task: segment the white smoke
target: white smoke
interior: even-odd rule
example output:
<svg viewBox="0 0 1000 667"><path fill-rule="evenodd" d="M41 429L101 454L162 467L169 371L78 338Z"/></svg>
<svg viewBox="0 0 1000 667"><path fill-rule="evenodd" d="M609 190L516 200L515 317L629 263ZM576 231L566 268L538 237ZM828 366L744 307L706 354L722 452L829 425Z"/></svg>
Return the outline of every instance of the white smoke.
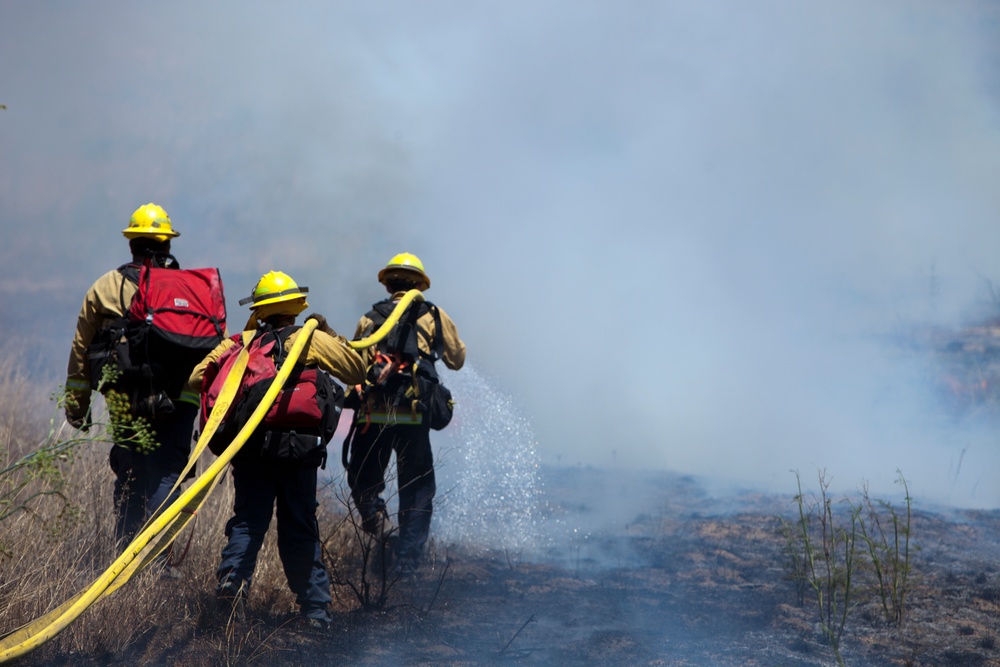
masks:
<svg viewBox="0 0 1000 667"><path fill-rule="evenodd" d="M940 419L927 388L934 368L896 353L886 338L916 323L958 326L994 270L1000 202L994 180L1000 169L998 10L991 2L846 2L819 5L770 0L763 2L370 3L281 6L265 2L154 5L9 3L0 8L0 62L6 64L0 104L0 218L5 234L0 304L8 314L2 331L28 339L49 376L61 374L80 300L90 280L125 259L122 230L132 209L149 200L165 205L183 235L173 246L183 264L221 267L236 327L246 314L235 305L265 270L282 269L311 288L310 301L340 331L351 334L357 316L382 295L374 275L389 256L403 250L421 255L434 282L428 296L454 316L475 365L517 399L543 462L676 469L789 490L788 469L826 468L838 484L891 483L902 468L916 496L996 507L1000 489L983 471L996 467L993 432Z"/></svg>

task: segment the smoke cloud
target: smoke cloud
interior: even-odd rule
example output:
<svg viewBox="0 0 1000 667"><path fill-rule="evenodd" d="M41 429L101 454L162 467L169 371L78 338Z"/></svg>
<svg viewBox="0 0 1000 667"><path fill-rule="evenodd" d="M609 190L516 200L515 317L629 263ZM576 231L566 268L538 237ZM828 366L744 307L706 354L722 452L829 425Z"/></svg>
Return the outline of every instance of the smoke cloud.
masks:
<svg viewBox="0 0 1000 667"><path fill-rule="evenodd" d="M990 508L1000 504L996 427L952 420L936 403L931 360L894 344L915 326L955 326L992 313L989 293L1000 234L1000 79L1000 11L989 2L772 2L579 2L274 4L270 3L10 3L0 13L0 221L4 230L0 292L5 337L26 339L38 377L59 381L82 294L94 278L128 258L120 232L134 207L151 200L164 206L182 233L173 248L184 266L220 266L229 297L231 328L245 320L236 302L265 270L282 269L311 288L311 305L349 336L359 314L382 295L374 275L390 256L404 250L420 255L434 282L428 295L455 319L480 374L516 402L537 438L537 451L546 463L673 469L786 492L794 486L788 470L826 468L836 485L888 489L901 468L916 496Z"/></svg>

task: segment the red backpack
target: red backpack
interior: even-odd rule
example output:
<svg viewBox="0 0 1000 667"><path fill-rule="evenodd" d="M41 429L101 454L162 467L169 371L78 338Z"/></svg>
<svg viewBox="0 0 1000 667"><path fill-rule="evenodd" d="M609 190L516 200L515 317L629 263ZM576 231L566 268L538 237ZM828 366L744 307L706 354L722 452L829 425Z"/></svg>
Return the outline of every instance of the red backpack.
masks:
<svg viewBox="0 0 1000 667"><path fill-rule="evenodd" d="M283 461L320 465L325 463L327 442L333 437L343 408L344 390L325 371L297 363L260 424L238 454L242 458L254 456L266 461ZM220 455L229 445L257 407L270 387L284 360L286 339L301 327L289 326L276 330L259 330L247 347L249 357L243 377L228 411L208 445L213 454ZM243 347L243 339L242 334L231 337L235 344L207 367L203 378L201 400L201 429L205 426L230 371Z"/></svg>
<svg viewBox="0 0 1000 667"><path fill-rule="evenodd" d="M226 309L222 283L218 269L212 268L189 269L185 270L144 266L140 269L136 293L128 309L128 317L135 322L144 322L149 328L151 333L166 342L181 348L205 350L205 354L215 348L225 335Z"/></svg>
<svg viewBox="0 0 1000 667"><path fill-rule="evenodd" d="M135 413L156 417L173 411L171 400L180 396L194 367L224 339L226 324L226 308L222 282L217 268L183 269L130 264L119 268L125 278L137 283L137 290L123 316L98 333L88 351L93 389L99 387L106 366L113 364L118 380L102 389L115 389L128 394Z"/></svg>

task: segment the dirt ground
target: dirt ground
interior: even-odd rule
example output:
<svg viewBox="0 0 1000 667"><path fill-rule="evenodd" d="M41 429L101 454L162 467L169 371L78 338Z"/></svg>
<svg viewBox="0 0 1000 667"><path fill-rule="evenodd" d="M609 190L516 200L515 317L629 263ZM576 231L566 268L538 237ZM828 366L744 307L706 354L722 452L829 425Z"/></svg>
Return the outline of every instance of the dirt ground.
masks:
<svg viewBox="0 0 1000 667"><path fill-rule="evenodd" d="M258 615L248 625L235 624L226 635L229 647L220 661L219 632L182 632L171 641L162 627L146 653L140 641L129 655L91 657L87 662L111 664L401 665L567 665L772 666L799 667L836 664L821 631L815 599L808 593L801 597L787 567L788 551L780 517L793 517L793 497L740 494L713 499L691 478L667 474L647 476L643 484L658 491L658 501L625 523L600 518L591 490L620 483L595 470L575 469L549 475L545 486L551 514L565 513L564 527L592 512L595 529L575 540L556 539L540 554L489 553L435 543L427 566L413 579L396 583L383 610L352 610L350 590L337 586L340 610L329 633L310 630L297 621ZM912 589L905 600L905 616L900 628L887 624L875 596L860 590L847 618L841 648L846 665L953 666L1000 665L1000 576L996 564L1000 549L1000 511L928 511L917 508L912 519ZM214 642L211 660L206 660L208 641Z"/></svg>
<svg viewBox="0 0 1000 667"><path fill-rule="evenodd" d="M693 479L662 474L650 481L660 492L658 504L615 529L593 531L574 543L552 544L544 555L489 554L435 544L431 560L415 579L395 584L384 611L342 611L329 635L277 620L251 631L268 637L255 655L233 655L233 662L256 664L405 665L763 665L793 667L834 664L833 654L820 629L816 603L809 593L800 600L797 584L790 579L781 516L791 517L795 506L792 497L747 494L710 499ZM886 623L876 598L860 591L847 619L841 649L847 665L1000 666L1000 574L997 569L1000 511L915 511L912 522L913 578L901 628ZM551 474L545 487L551 510L580 516L596 510L586 491L608 483L605 473L583 469ZM170 657L197 664L196 642ZM343 602L349 602L349 591L338 590Z"/></svg>

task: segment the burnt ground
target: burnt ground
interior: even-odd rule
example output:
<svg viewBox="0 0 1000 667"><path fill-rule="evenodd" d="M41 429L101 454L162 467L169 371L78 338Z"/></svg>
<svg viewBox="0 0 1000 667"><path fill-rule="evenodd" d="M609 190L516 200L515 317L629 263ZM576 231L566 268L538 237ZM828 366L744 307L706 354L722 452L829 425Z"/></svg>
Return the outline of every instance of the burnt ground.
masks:
<svg viewBox="0 0 1000 667"><path fill-rule="evenodd" d="M796 506L792 497L743 493L712 499L692 478L669 475L647 475L643 483L659 490L658 501L623 524L598 517L595 499L603 496L607 473L580 468L548 476L546 497L563 499L548 508L574 538L558 537L541 555L476 553L465 548L434 545L432 561L412 580L395 585L383 611L350 610L350 591L337 586L341 609L329 634L308 630L297 622L258 616L251 627L236 626L222 659L217 631L209 660L204 636L179 636L172 650L161 634L156 652L115 657L130 664L397 665L608 665L807 666L836 664L820 629L815 598L790 577L788 544L781 517L793 518ZM1000 666L1000 575L997 565L1000 511L929 511L916 507L912 521L912 587L904 601L904 621L898 628L886 622L878 599L860 575L841 646L846 665ZM607 526L585 534L572 529L573 519L592 514L590 524Z"/></svg>
<svg viewBox="0 0 1000 667"><path fill-rule="evenodd" d="M211 592L210 574L202 582L190 572L183 582L160 581L157 585L190 588L193 602L134 617L118 610L125 601L93 611L65 634L62 651L57 643L30 655L23 664L104 665L520 665L626 665L802 667L837 664L821 630L815 596L793 577L785 527L798 508L792 496L750 493L709 496L695 479L666 473L623 474L579 468L544 472L544 532L551 538L539 553L492 552L434 542L428 562L413 579L395 582L383 608L361 611L344 579L335 586L335 623L329 631L312 630L288 613L293 604L282 580L279 593L256 589L246 620L227 624ZM868 568L858 565L852 590L856 592L840 644L845 664L857 666L1000 666L1000 512L923 509L916 500L911 526L912 574L900 627L887 623ZM95 638L73 645L72 635L100 625L97 614L120 613L128 643L115 649ZM614 498L623 502L617 509L608 507Z"/></svg>

